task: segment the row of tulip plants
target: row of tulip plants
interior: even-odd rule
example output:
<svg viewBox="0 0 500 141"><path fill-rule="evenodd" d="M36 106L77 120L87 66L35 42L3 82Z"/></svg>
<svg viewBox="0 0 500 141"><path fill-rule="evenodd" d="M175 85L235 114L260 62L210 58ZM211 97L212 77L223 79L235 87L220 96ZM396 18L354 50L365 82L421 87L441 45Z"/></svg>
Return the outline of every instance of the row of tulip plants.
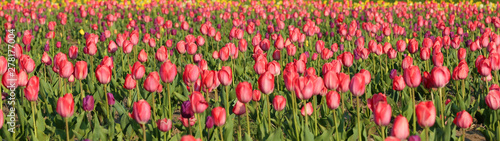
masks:
<svg viewBox="0 0 500 141"><path fill-rule="evenodd" d="M2 99L0 103L0 139L5 140L180 140L184 141L199 140L377 140L407 140L411 141L430 140L465 140L469 131L480 131L485 140L500 140L500 89L498 79L500 64L499 4L487 1L476 3L399 2L391 3L380 2L320 1L285 0L281 1L164 1L92 1L80 2L66 1L59 3L20 0L2 3L0 11L0 49L0 68Z"/></svg>

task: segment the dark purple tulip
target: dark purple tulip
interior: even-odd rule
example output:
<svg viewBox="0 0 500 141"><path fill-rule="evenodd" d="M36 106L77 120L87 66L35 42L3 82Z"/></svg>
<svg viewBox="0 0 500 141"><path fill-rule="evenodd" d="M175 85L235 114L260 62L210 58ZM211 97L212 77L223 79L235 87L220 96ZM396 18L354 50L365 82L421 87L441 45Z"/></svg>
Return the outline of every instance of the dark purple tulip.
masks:
<svg viewBox="0 0 500 141"><path fill-rule="evenodd" d="M344 51L344 46L345 45L341 44L339 46L340 51Z"/></svg>
<svg viewBox="0 0 500 141"><path fill-rule="evenodd" d="M186 101L185 100L181 106L181 116L184 118L191 118L194 114L194 112L191 106L191 104L189 100Z"/></svg>
<svg viewBox="0 0 500 141"><path fill-rule="evenodd" d="M212 128L214 124L213 117L211 116L207 116L206 119L206 128L208 129Z"/></svg>
<svg viewBox="0 0 500 141"><path fill-rule="evenodd" d="M218 24L217 27L219 29L221 29L221 24Z"/></svg>
<svg viewBox="0 0 500 141"><path fill-rule="evenodd" d="M50 49L50 48L49 44L46 44L44 48L44 51L48 52Z"/></svg>
<svg viewBox="0 0 500 141"><path fill-rule="evenodd" d="M107 95L108 99L108 105L114 105L115 103L115 99L112 93L108 93Z"/></svg>
<svg viewBox="0 0 500 141"><path fill-rule="evenodd" d="M94 108L94 100L93 96L89 95L87 95L83 100L83 109L86 111L92 111Z"/></svg>

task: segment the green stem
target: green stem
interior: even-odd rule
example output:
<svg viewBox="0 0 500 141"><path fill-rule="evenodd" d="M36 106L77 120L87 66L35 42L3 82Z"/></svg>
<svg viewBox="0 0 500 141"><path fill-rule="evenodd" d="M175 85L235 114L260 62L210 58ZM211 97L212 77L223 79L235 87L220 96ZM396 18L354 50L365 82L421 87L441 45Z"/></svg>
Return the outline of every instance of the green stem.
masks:
<svg viewBox="0 0 500 141"><path fill-rule="evenodd" d="M271 126L271 122L270 109L269 104L270 106L270 99L269 94L266 94L267 99L266 106L267 113L268 119L268 124L269 122L268 126ZM269 127L268 128L269 130Z"/></svg>
<svg viewBox="0 0 500 141"><path fill-rule="evenodd" d="M170 98L171 100L170 95L170 85L171 84L167 83L167 100L168 104L167 102L168 111L169 112L167 112L169 117L173 116L170 114L172 114L171 111L171 103Z"/></svg>
<svg viewBox="0 0 500 141"><path fill-rule="evenodd" d="M361 141L361 136L362 138L361 134L362 136L361 131L362 129L361 128L360 115L361 117L360 113L360 109L359 96L356 96L357 106L357 116L358 132L358 139Z"/></svg>
<svg viewBox="0 0 500 141"><path fill-rule="evenodd" d="M382 125L381 130L382 139L385 140L386 136L385 131L385 126L383 126Z"/></svg>
<svg viewBox="0 0 500 141"><path fill-rule="evenodd" d="M335 132L334 137L336 141L340 141L338 138L338 130L336 129L338 129L337 125L337 121L336 112L334 109L333 112L334 126Z"/></svg>
<svg viewBox="0 0 500 141"><path fill-rule="evenodd" d="M412 116L413 118L413 130L416 134L417 133L416 126L416 110L412 110L413 112ZM411 90L410 94L411 93L412 104L411 107L414 108L416 103L415 102L415 97L414 92L415 94L415 88L410 88Z"/></svg>
<svg viewBox="0 0 500 141"><path fill-rule="evenodd" d="M199 125L199 130L201 139L203 140L203 134L202 125L200 121L198 125ZM201 116L198 114L196 114L196 118L201 121L201 119L199 117Z"/></svg>
<svg viewBox="0 0 500 141"><path fill-rule="evenodd" d="M81 80L79 80L80 86L80 92L81 90L80 94L81 92L81 96L82 102L84 97L83 85Z"/></svg>
<svg viewBox="0 0 500 141"><path fill-rule="evenodd" d="M31 102L32 108L32 115L33 123L34 135L33 139L36 138L37 138L37 133L36 129L37 129L35 117L35 113L36 109L35 111L36 107L35 106L36 102Z"/></svg>
<svg viewBox="0 0 500 141"><path fill-rule="evenodd" d="M445 104L443 100L444 100L442 93L442 88L439 88L440 97L441 103L440 102L441 112L441 118L440 116L442 123L442 127L445 127L444 122L445 122L444 119L444 115L445 113L444 108L444 104Z"/></svg>
<svg viewBox="0 0 500 141"><path fill-rule="evenodd" d="M106 104L105 102L107 112L110 112L109 103L108 105L109 101L107 94L107 89L106 88L107 84L104 84L104 95L106 100ZM109 116L111 116L111 115L107 115L109 119Z"/></svg>
<svg viewBox="0 0 500 141"><path fill-rule="evenodd" d="M69 135L68 122L68 118L63 118L65 119L66 129L66 135L67 141L70 141Z"/></svg>
<svg viewBox="0 0 500 141"><path fill-rule="evenodd" d="M143 136L143 140L146 141L146 135L145 124L142 124Z"/></svg>
<svg viewBox="0 0 500 141"><path fill-rule="evenodd" d="M317 112L313 112L314 114L314 131L315 129L314 134L317 135L318 134L317 123ZM316 110L316 104L317 100L315 95L313 98L313 111Z"/></svg>
<svg viewBox="0 0 500 141"><path fill-rule="evenodd" d="M229 105L229 101L228 103L229 95L229 86L226 86L226 92L225 103L226 115L230 116L229 115L229 109L228 111Z"/></svg>
<svg viewBox="0 0 500 141"><path fill-rule="evenodd" d="M223 138L223 131L222 127L223 126L219 127L220 133L220 137L221 141L225 140Z"/></svg>
<svg viewBox="0 0 500 141"><path fill-rule="evenodd" d="M249 137L251 134L250 128L249 117L250 112L247 106L245 106L247 112L246 115L247 129L247 133Z"/></svg>

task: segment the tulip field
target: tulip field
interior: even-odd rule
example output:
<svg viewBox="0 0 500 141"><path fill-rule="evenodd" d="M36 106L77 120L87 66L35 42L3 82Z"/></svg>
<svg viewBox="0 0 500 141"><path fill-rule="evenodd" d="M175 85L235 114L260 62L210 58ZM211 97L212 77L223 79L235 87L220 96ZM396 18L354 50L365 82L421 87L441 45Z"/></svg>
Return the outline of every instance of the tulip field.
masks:
<svg viewBox="0 0 500 141"><path fill-rule="evenodd" d="M205 1L199 0L174 1L170 0L82 0L68 1L14 0L10 1L2 0L0 6L0 71L2 99L0 103L0 140L45 141L59 140L112 141L193 141L197 140L210 141L344 141L448 141L483 140L500 141L500 30L500 5L498 1L401 1L397 2L365 1L244 0L240 1L214 0Z"/></svg>

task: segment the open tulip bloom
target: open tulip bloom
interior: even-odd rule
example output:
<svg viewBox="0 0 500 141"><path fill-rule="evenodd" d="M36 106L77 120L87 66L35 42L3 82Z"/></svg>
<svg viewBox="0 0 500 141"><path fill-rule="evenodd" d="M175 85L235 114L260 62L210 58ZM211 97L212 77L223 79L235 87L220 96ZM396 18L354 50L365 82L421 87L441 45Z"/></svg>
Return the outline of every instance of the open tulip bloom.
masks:
<svg viewBox="0 0 500 141"><path fill-rule="evenodd" d="M472 131L481 140L500 140L500 89L499 85L500 69L500 2L490 0L441 2L429 1L365 2L357 0L327 1L284 0L204 1L78 1L73 0L56 2L23 0L16 2L0 2L1 31L0 35L0 72L2 99L0 103L0 140L131 140L227 140L421 140L470 140Z"/></svg>

